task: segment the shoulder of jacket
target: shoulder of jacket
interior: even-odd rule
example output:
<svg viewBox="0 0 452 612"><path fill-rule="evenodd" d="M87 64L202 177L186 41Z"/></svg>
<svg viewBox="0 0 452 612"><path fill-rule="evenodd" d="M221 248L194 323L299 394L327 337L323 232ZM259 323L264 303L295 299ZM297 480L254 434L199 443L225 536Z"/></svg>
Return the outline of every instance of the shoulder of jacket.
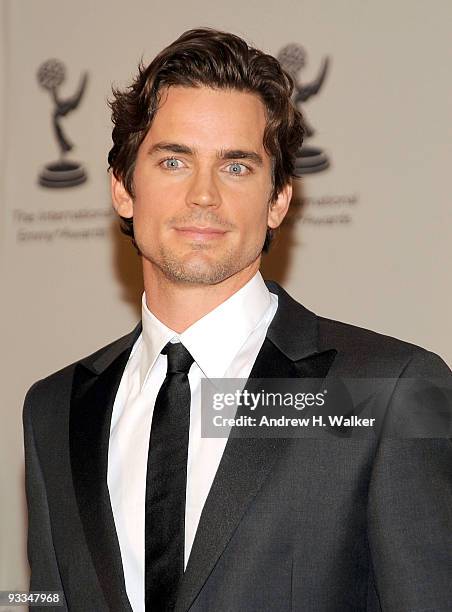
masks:
<svg viewBox="0 0 452 612"><path fill-rule="evenodd" d="M378 364L383 370L390 366L395 375L400 374L407 368L411 369L417 365L421 368L433 364L445 366L444 360L435 353L418 345L378 332L340 321L318 316L320 345L333 346L343 355L347 354L358 364L363 367L367 364Z"/></svg>
<svg viewBox="0 0 452 612"><path fill-rule="evenodd" d="M71 386L74 372L77 366L84 363L95 363L97 359L101 357L115 347L123 345L125 340L137 331L137 326L133 331L126 334L105 345L91 353L81 358L37 381L33 383L28 390L25 398L25 402L35 401L43 397L47 398L54 393L60 393Z"/></svg>

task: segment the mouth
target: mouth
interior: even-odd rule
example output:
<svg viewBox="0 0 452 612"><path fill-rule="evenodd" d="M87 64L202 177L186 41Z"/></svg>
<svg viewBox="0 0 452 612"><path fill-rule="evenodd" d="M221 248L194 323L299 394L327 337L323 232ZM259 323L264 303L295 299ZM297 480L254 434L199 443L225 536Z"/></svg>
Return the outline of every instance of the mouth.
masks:
<svg viewBox="0 0 452 612"><path fill-rule="evenodd" d="M220 228L205 226L207 227L193 226L186 226L182 227L178 227L174 228L177 233L183 237L188 238L192 240L206 240L217 239L223 237L227 233L226 230Z"/></svg>

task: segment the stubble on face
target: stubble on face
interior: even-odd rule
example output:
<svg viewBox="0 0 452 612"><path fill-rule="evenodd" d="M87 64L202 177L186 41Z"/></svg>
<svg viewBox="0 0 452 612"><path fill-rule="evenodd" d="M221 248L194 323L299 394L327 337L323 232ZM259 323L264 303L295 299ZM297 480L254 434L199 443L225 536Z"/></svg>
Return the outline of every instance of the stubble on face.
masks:
<svg viewBox="0 0 452 612"><path fill-rule="evenodd" d="M271 171L262 143L266 122L265 109L261 101L253 94L233 91L218 91L207 88L174 88L169 90L140 149L134 176L137 198L134 203L135 239L143 257L143 264L150 279L161 278L177 284L196 285L216 285L243 271L251 273L258 269L267 227L268 204L266 210L263 200L270 198L272 182L266 171ZM229 178L224 167L220 166L221 155L224 150L252 153L248 156L232 155L224 158L224 165L236 158L247 160L249 173L243 178ZM159 154L151 152L156 143L166 144L165 153L185 156L181 172L163 173ZM226 230L222 237L198 238L181 232L188 227L210 227ZM193 179L195 167L202 169L202 178L199 184ZM207 172L215 173L215 184L207 184Z"/></svg>
<svg viewBox="0 0 452 612"><path fill-rule="evenodd" d="M226 280L256 262L261 256L262 246L253 248L243 249L232 246L221 248L208 242L199 242L194 240L188 244L189 252L181 253L167 243L160 244L157 257L151 254L141 253L152 264L157 267L167 280L180 284L203 285L214 285ZM198 225L212 225L218 228L224 229L228 232L233 232L236 226L226 222L213 212L205 214L181 218L168 219L168 227Z"/></svg>

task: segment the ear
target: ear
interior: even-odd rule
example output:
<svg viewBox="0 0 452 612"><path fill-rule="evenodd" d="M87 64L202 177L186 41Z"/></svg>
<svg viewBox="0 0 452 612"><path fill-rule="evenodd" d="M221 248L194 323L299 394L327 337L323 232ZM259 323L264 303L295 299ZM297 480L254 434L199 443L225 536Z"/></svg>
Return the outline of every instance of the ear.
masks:
<svg viewBox="0 0 452 612"><path fill-rule="evenodd" d="M269 228L274 229L279 227L287 213L292 196L292 183L290 180L282 189L279 193L276 200L269 205L268 218L267 223Z"/></svg>
<svg viewBox="0 0 452 612"><path fill-rule="evenodd" d="M114 208L121 217L129 218L133 218L133 200L122 182L114 176L113 172L111 172L111 191Z"/></svg>

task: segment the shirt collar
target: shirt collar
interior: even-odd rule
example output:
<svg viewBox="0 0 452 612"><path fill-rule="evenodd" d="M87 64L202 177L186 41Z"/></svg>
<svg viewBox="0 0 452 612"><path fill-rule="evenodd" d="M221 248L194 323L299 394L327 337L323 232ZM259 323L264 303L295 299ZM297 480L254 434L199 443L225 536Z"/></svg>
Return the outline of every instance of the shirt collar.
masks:
<svg viewBox="0 0 452 612"><path fill-rule="evenodd" d="M148 309L144 292L142 298L142 322L143 326L142 337L143 343L140 367L140 384L142 388L162 348L172 339L182 342L206 377L211 378L221 378L242 346L264 316L271 303L271 297L260 273L258 272L244 286L216 308L197 321L183 332L179 334L165 325Z"/></svg>

